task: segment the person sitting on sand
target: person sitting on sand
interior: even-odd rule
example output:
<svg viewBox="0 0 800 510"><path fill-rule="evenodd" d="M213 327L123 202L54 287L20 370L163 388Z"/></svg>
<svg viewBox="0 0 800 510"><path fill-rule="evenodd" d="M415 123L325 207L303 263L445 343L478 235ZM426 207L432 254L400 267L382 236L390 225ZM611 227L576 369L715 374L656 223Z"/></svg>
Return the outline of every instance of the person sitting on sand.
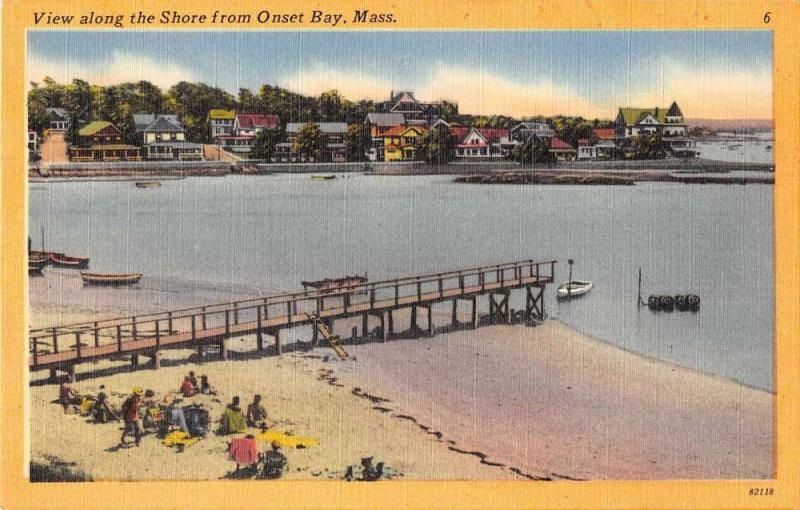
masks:
<svg viewBox="0 0 800 510"><path fill-rule="evenodd" d="M228 404L220 420L220 426L218 432L221 435L226 435L236 433L247 432L247 423L244 415L240 407L240 399L238 396L234 396L231 404Z"/></svg>
<svg viewBox="0 0 800 510"><path fill-rule="evenodd" d="M177 406L176 402L170 394L165 394L159 405L164 416L164 420L160 424L161 426L159 432L160 435L166 436L167 433L170 426L176 426L182 431L191 435L183 409Z"/></svg>
<svg viewBox="0 0 800 510"><path fill-rule="evenodd" d="M228 445L228 451L229 459L236 462L236 472L238 475L241 466L248 468L256 466L259 460L258 451L256 441L253 435L248 434L243 438L234 438Z"/></svg>
<svg viewBox="0 0 800 510"><path fill-rule="evenodd" d="M142 424L144 429L155 428L162 417L161 411L156 402L156 395L154 391L148 388L144 393L144 397L142 400L142 412L143 422Z"/></svg>
<svg viewBox="0 0 800 510"><path fill-rule="evenodd" d="M201 375L200 380L199 393L210 395L217 395L216 391L210 384L208 380L208 375Z"/></svg>
<svg viewBox="0 0 800 510"><path fill-rule="evenodd" d="M198 388L198 381L194 371L189 371L188 376L189 380L192 384L194 388Z"/></svg>
<svg viewBox="0 0 800 510"><path fill-rule="evenodd" d="M195 393L195 385L191 382L191 378L187 374L184 379L180 387L180 391L184 397L192 397Z"/></svg>
<svg viewBox="0 0 800 510"><path fill-rule="evenodd" d="M253 427L258 427L264 430L271 427L272 423L269 421L267 413L264 407L261 403L262 398L260 394L256 394L252 403L248 405L246 417L247 425Z"/></svg>
<svg viewBox="0 0 800 510"><path fill-rule="evenodd" d="M287 457L280 451L281 445L277 440L274 440L271 445L271 450L266 452L264 455L264 459L263 478L268 479L275 479L280 478L287 464Z"/></svg>
<svg viewBox="0 0 800 510"><path fill-rule="evenodd" d="M119 417L108 404L107 400L107 396L105 392L101 391L97 396L92 409L92 413L95 423L106 423L112 420L116 421L120 421Z"/></svg>
<svg viewBox="0 0 800 510"><path fill-rule="evenodd" d="M138 387L134 387L132 391L132 395L127 398L123 405L122 410L125 426L120 440L119 447L124 447L126 444L125 439L129 433L134 434L135 444L138 448L140 441L140 428L139 424L140 418L140 410L142 407L142 402L141 397L143 393L142 389Z"/></svg>
<svg viewBox="0 0 800 510"><path fill-rule="evenodd" d="M75 410L74 406L81 404L81 396L72 386L73 380L71 376L68 375L64 377L61 383L59 391L59 403L63 406L65 414Z"/></svg>

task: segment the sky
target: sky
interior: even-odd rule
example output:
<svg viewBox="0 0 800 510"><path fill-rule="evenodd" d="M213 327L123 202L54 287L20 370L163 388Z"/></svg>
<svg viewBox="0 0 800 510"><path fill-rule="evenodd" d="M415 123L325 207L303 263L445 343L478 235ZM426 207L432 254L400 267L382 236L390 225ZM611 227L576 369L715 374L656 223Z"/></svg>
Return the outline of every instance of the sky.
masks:
<svg viewBox="0 0 800 510"><path fill-rule="evenodd" d="M236 94L241 87L256 92L262 84L276 85L311 96L335 88L350 100L368 99L387 100L392 90L413 90L419 100L447 99L458 103L462 114L526 116L564 114L595 118L613 118L619 106L669 106L675 99L687 118L735 119L772 119L772 33L768 31L443 31L426 32L390 31L278 31L34 31L29 31L27 80L39 82L47 75L63 83L77 77L98 85L147 80L165 89L180 81L201 81Z"/></svg>

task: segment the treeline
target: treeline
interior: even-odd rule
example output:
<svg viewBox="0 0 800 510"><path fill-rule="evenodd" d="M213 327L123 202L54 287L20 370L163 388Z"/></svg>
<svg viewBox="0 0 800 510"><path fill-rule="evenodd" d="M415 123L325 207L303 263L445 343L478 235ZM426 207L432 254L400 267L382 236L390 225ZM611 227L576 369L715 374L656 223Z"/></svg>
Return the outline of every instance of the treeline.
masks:
<svg viewBox="0 0 800 510"><path fill-rule="evenodd" d="M271 85L262 85L256 93L243 87L236 96L216 87L201 83L180 82L165 91L147 81L104 86L92 85L78 78L66 85L46 77L41 83L32 83L28 96L29 127L40 133L50 124L46 108L51 107L63 108L71 119L72 132L68 135L73 139L79 127L93 120L107 120L112 122L122 131L127 143L135 143L133 113L168 113L180 115L190 141L204 141L209 139L207 116L210 109L226 109L249 113L277 114L283 127L289 122L346 122L350 124L362 124L368 113L376 111L376 103L371 100L349 100L336 90L325 91L317 97L304 95ZM511 128L521 120L534 120L550 122L556 130L557 135L574 146L579 138L589 138L593 128L611 126L613 122L565 116L522 118L518 119L508 116L478 116L458 113L457 104L445 101L442 107L442 118L451 124L476 127Z"/></svg>

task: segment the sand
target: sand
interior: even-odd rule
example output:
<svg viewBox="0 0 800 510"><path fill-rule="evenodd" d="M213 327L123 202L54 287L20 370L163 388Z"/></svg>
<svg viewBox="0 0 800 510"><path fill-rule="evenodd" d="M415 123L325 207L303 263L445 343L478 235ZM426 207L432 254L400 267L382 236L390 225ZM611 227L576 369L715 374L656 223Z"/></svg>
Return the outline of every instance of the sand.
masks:
<svg viewBox="0 0 800 510"><path fill-rule="evenodd" d="M175 391L188 370L207 375L219 391L218 402L205 395L196 399L209 407L215 421L230 398L239 394L244 404L259 392L278 430L319 439L317 447L287 450L289 479L336 479L367 455L385 463L394 479L502 479L755 479L773 477L773 394L720 378L629 352L586 336L550 319L543 326L486 326L474 330L438 331L435 336L344 344L352 357L341 361L326 347L308 351L308 327L285 331L282 340L289 353L254 355L255 339L249 336L231 341L232 360L220 362L212 351L202 360L191 350L166 351L162 368L131 370L129 361L106 361L78 366L78 390L95 394L103 383L117 406L134 385L152 389L159 395ZM144 438L141 447L115 450L122 427L117 424L94 424L79 416L65 415L56 403L57 386L43 383L46 371L31 375L31 459L45 463L66 462L95 479L216 479L229 476L235 466L225 455L227 437L210 436L180 453L161 444L154 434ZM159 304L180 295L184 303L209 301L209 292L200 290L179 295L168 285L145 286L134 293L99 294L66 306L56 290L71 289L75 278L66 274L31 284L32 324L45 325L158 309ZM339 321L334 329L346 338L357 321ZM396 319L398 332L409 326L407 314ZM436 313L435 324L446 324L449 313ZM211 294L218 297L236 294L234 290Z"/></svg>

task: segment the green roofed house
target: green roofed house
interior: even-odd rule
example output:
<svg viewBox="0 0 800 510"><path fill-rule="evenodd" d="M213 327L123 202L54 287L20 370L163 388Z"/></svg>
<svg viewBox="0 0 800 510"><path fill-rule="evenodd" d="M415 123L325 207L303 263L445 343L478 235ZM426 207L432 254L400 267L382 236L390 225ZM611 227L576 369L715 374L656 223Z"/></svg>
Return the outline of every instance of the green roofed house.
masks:
<svg viewBox="0 0 800 510"><path fill-rule="evenodd" d="M624 107L620 108L615 123L616 136L621 139L627 139L644 134L658 134L661 138L665 148L680 156L693 156L697 153L694 149L695 142L687 138L687 128L682 111L675 101L667 108L660 107L648 108L642 108Z"/></svg>
<svg viewBox="0 0 800 510"><path fill-rule="evenodd" d="M123 143L122 135L119 129L110 122L98 120L88 124L78 131L79 142L70 149L70 159L77 162L100 161L133 161L140 160L140 148Z"/></svg>
<svg viewBox="0 0 800 510"><path fill-rule="evenodd" d="M233 111L218 109L213 109L209 111L208 120L210 127L211 138L213 140L221 136L233 134L234 129L234 122L237 114Z"/></svg>

